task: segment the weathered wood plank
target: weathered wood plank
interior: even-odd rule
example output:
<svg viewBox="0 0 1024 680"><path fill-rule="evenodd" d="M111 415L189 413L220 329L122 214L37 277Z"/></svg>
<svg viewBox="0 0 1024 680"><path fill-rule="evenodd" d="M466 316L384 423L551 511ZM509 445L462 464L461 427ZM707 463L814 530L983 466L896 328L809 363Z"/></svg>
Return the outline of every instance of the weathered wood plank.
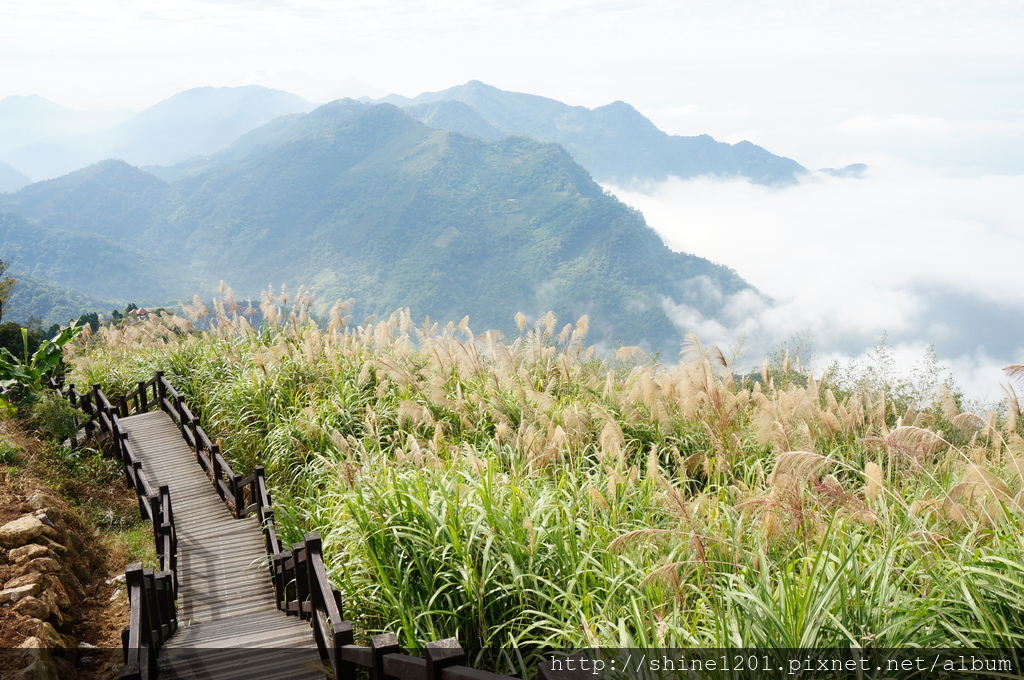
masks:
<svg viewBox="0 0 1024 680"><path fill-rule="evenodd" d="M254 676L253 664L258 660L258 677L323 679L324 675L308 623L285 615L276 608L274 589L269 577L263 537L255 517L236 520L214 489L211 480L197 463L194 450L188 446L170 417L159 410L120 419L130 444L152 485L169 487L178 539L179 601L179 631L166 642L160 660L161 678L237 678Z"/></svg>

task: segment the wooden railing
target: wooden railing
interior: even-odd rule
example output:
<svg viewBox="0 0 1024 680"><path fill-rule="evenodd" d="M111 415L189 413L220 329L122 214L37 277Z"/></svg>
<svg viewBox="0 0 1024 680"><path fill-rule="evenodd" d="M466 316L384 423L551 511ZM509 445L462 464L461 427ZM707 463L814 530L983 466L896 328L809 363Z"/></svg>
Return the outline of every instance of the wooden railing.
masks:
<svg viewBox="0 0 1024 680"><path fill-rule="evenodd" d="M120 677L130 680L156 677L156 660L164 641L176 632L178 625L176 603L178 590L177 557L178 544L169 489L166 485L154 490L120 423L120 419L129 415L125 397L119 398L115 406L97 384L87 393L78 392L73 384L62 390L59 384L51 380L50 387L57 390L90 417L85 427L88 434L98 431L109 434L113 449L122 462L127 484L136 491L141 515L151 521L160 570L143 569L141 564L132 564L125 569L130 606L130 624L121 632L125 665Z"/></svg>
<svg viewBox="0 0 1024 680"><path fill-rule="evenodd" d="M126 567L126 577L130 606L130 623L122 632L122 644L124 652L124 666L120 674L121 680L138 680L157 677L157 660L159 652L164 643L177 629L176 602L176 589L174 581L168 572L154 573L152 569L143 569L140 562Z"/></svg>
<svg viewBox="0 0 1024 680"><path fill-rule="evenodd" d="M310 620L321 658L329 662L336 680L356 680L358 667L368 668L370 680L382 680L387 677L403 680L508 680L516 676L502 675L465 666L468 657L455 637L426 643L422 658L403 652L394 633L371 636L369 646L355 645L352 624L342 618L342 599L339 590L330 584L322 556L320 535L311 532L289 552L274 554L273 569L279 607L288 613ZM548 663L540 663L538 667L538 680L554 680L567 677Z"/></svg>
<svg viewBox="0 0 1024 680"><path fill-rule="evenodd" d="M343 600L339 589L331 583L323 560L321 536L312 532L289 550L284 549L277 534L272 503L262 465L246 478L234 472L181 396L159 370L151 380L138 382L136 389L112 403L97 385L83 395L72 384L60 392L90 416L85 432L109 432L123 462L128 484L138 492L141 514L152 520L161 569L158 574L135 563L126 569L131 607L131 622L121 635L126 656L121 678L132 680L155 677L157 656L165 640L177 629L175 602L177 595L177 541L168 487L162 486L154 493L118 419L157 408L168 413L195 454L198 463L208 474L214 487L237 519L256 514L263 533L279 610L310 622L320 655L333 669L335 680L355 680L358 666L369 669L371 680L389 677L401 680L508 680L512 677L466 667L467 656L455 638L426 643L423 658L403 653L393 633L371 636L369 646L355 645L352 623L343 619ZM573 675L542 661L537 667L539 680L552 680ZM600 676L590 674L588 680L599 680ZM51 380L53 389L62 388Z"/></svg>

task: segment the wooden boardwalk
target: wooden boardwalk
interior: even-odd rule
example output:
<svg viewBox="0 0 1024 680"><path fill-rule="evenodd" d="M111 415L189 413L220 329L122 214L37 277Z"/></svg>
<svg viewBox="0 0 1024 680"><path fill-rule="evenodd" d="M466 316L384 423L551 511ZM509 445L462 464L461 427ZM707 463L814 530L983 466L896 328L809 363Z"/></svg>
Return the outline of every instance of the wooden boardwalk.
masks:
<svg viewBox="0 0 1024 680"><path fill-rule="evenodd" d="M169 485L178 540L178 570L180 586L178 601L179 629L165 644L159 658L161 678L232 678L253 677L253 668L259 669L259 677L322 680L325 676L309 623L284 614L276 606L276 595L267 570L268 557L257 518L235 519L219 496L169 415L160 410L119 419L153 487Z"/></svg>

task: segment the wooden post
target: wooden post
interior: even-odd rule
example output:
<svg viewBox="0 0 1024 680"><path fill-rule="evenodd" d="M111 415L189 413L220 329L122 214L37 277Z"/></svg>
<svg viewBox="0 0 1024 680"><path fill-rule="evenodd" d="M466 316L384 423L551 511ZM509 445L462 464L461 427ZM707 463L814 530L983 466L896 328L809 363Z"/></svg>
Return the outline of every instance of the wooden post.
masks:
<svg viewBox="0 0 1024 680"><path fill-rule="evenodd" d="M121 636L123 656L123 664L127 665L129 663L128 654L130 634L131 629L130 625L124 627L121 632ZM121 678L126 678L125 674L122 673ZM126 676L129 677L138 677L136 676Z"/></svg>
<svg viewBox="0 0 1024 680"><path fill-rule="evenodd" d="M315 616L315 609L318 604L325 606L323 602L317 603L317 597L325 597L329 594L323 592L323 587L329 587L329 584L319 584L313 566L313 555L322 556L322 539L318 533L313 532L305 535L303 544L304 552L304 569L302 575L305 580L305 591L309 594L310 610L309 618Z"/></svg>
<svg viewBox="0 0 1024 680"><path fill-rule="evenodd" d="M144 631L144 620L143 571L141 563L134 563L127 566L125 571L130 610L129 617L129 625L122 633L122 642L126 666L121 675L122 679L141 679L145 655L144 649L148 642L148 637Z"/></svg>
<svg viewBox="0 0 1024 680"><path fill-rule="evenodd" d="M334 645L333 656L336 660L336 667L332 669L335 675L335 680L355 680L356 676L356 664L342 659L342 648L347 645L354 645L354 633L351 622L346 622L341 623L339 628L334 630Z"/></svg>
<svg viewBox="0 0 1024 680"><path fill-rule="evenodd" d="M135 488L137 495L140 509L140 513L143 517L147 517L147 505L144 499L146 498L143 494L144 487L140 483L140 476L142 465L140 461L136 461L129 467L131 468L134 481L133 487Z"/></svg>
<svg viewBox="0 0 1024 680"><path fill-rule="evenodd" d="M121 455L122 465L125 474L127 486L132 489L136 489L137 486L136 481L136 470L134 466L128 463L127 459L121 453L119 448L118 450L119 455Z"/></svg>
<svg viewBox="0 0 1024 680"><path fill-rule="evenodd" d="M162 507L161 498L159 493L148 497L147 500L149 505L154 539L158 557L164 554L161 527L162 521Z"/></svg>
<svg viewBox="0 0 1024 680"><path fill-rule="evenodd" d="M131 465L130 458L128 453L129 449L128 444L128 433L119 429L115 434L116 440L116 446L124 465Z"/></svg>
<svg viewBox="0 0 1024 680"><path fill-rule="evenodd" d="M133 647L140 648L149 642L149 636L146 630L146 620L144 589L144 570L141 563L133 563L126 567L125 575L130 607L130 624L131 629L130 638Z"/></svg>
<svg viewBox="0 0 1024 680"><path fill-rule="evenodd" d="M189 423L189 428L191 432L198 461L202 448L202 443L199 434L200 428L199 417L193 416Z"/></svg>
<svg viewBox="0 0 1024 680"><path fill-rule="evenodd" d="M257 506L257 515L261 523L261 530L265 531L263 524L264 519L263 508L263 497L266 493L265 468L261 465L257 465L254 470L255 478L254 484L252 490L252 502Z"/></svg>
<svg viewBox="0 0 1024 680"><path fill-rule="evenodd" d="M79 407L90 417L85 424L85 428L87 437L91 437L95 430L95 410L89 395L89 393L84 393L79 403Z"/></svg>
<svg viewBox="0 0 1024 680"><path fill-rule="evenodd" d="M184 434L185 428L188 427L188 423L185 419L184 414L184 398L182 395L178 395L175 399L175 403L177 414L177 420L182 434Z"/></svg>
<svg viewBox="0 0 1024 680"><path fill-rule="evenodd" d="M219 446L215 444L211 446L210 457L212 464L212 470L215 489L223 501L225 496L221 486L217 481L221 479L222 473L222 468L219 461Z"/></svg>
<svg viewBox="0 0 1024 680"><path fill-rule="evenodd" d="M295 562L295 573L296 599L298 603L298 615L300 619L305 620L310 618L310 613L305 612L306 602L310 593L309 575L308 552L305 541L293 544L293 555Z"/></svg>
<svg viewBox="0 0 1024 680"><path fill-rule="evenodd" d="M162 634L164 640L170 637L177 630L177 622L175 598L173 587L173 574L167 571L155 575L157 590L157 601Z"/></svg>
<svg viewBox="0 0 1024 680"><path fill-rule="evenodd" d="M146 413L148 410L146 390L146 385L145 381L137 381L137 391L138 395L136 401L136 411L139 413Z"/></svg>
<svg viewBox="0 0 1024 680"><path fill-rule="evenodd" d="M99 421L100 430L104 431L103 409L102 400L100 396L101 390L100 384L94 382L93 386L92 393L96 408L95 409L96 414ZM115 442L115 446L117 446L117 442Z"/></svg>
<svg viewBox="0 0 1024 680"><path fill-rule="evenodd" d="M287 606L287 577L285 569L286 562L289 557L287 552L283 552L272 555L271 562L272 576L277 596L278 609L285 611L288 615Z"/></svg>
<svg viewBox="0 0 1024 680"><path fill-rule="evenodd" d="M151 657L155 658L157 652L162 645L164 640L156 583L153 569L147 567L143 572L143 592L145 599L145 614L143 618L145 629L148 633L148 645Z"/></svg>
<svg viewBox="0 0 1024 680"><path fill-rule="evenodd" d="M372 663L370 676L372 680L385 680L385 675L383 665L383 657L387 654L400 653L400 647L398 644L397 637L392 633L383 633L383 634L371 636L370 643L372 658Z"/></svg>
<svg viewBox="0 0 1024 680"><path fill-rule="evenodd" d="M164 404L166 397L166 385L164 379L164 373L162 370L155 373L157 378L155 384L158 404L158 408L166 411Z"/></svg>
<svg viewBox="0 0 1024 680"><path fill-rule="evenodd" d="M235 515L236 519L244 518L244 489L242 486L242 474L234 473L231 480L233 495L233 501L235 508Z"/></svg>
<svg viewBox="0 0 1024 680"><path fill-rule="evenodd" d="M456 665L464 665L467 657L456 638L453 637L425 644L426 680L441 680L444 669Z"/></svg>

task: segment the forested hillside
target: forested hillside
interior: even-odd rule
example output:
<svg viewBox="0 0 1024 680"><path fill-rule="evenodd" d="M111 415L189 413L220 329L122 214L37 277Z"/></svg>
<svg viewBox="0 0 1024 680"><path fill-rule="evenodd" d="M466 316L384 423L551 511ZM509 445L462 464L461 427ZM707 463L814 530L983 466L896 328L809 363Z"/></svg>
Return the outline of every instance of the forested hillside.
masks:
<svg viewBox="0 0 1024 680"><path fill-rule="evenodd" d="M221 279L230 282L241 295L251 296L270 285L315 286L323 299L356 298L356 316L409 307L415 319L457 320L467 313L477 326L512 331L517 312L535 319L550 310L565 319L591 316L591 339L611 345L620 342L676 352L685 330L672 325L665 307L684 305L713 316L722 298L698 294L697 277L726 294L747 286L734 272L695 256L671 252L638 213L605 193L562 147L520 136L487 141L425 126L396 107L342 100L304 114L282 118L252 132L222 152L164 172L169 182L122 162L109 161L19 191L0 202L0 209L19 214L4 217L0 243L14 268L97 296L164 303L166 298L213 290Z"/></svg>

